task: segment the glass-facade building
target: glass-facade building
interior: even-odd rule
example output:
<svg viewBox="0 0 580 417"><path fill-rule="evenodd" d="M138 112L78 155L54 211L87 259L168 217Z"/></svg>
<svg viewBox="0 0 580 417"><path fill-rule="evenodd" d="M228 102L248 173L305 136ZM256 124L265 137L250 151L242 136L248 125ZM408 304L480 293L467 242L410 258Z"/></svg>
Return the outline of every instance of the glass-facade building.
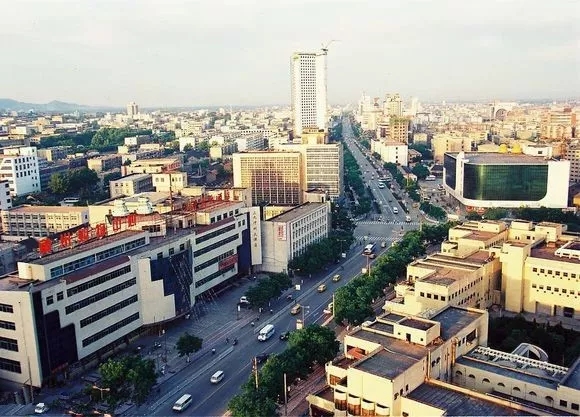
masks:
<svg viewBox="0 0 580 417"><path fill-rule="evenodd" d="M466 163L464 167L463 196L469 199L477 200L526 201L535 201L540 200L546 196L548 180L548 165L483 165Z"/></svg>
<svg viewBox="0 0 580 417"><path fill-rule="evenodd" d="M445 153L444 158L444 180L449 193L465 205L481 207L518 207L522 205L533 207L567 207L567 187L569 175L569 161L560 161L522 154L490 153L462 153Z"/></svg>

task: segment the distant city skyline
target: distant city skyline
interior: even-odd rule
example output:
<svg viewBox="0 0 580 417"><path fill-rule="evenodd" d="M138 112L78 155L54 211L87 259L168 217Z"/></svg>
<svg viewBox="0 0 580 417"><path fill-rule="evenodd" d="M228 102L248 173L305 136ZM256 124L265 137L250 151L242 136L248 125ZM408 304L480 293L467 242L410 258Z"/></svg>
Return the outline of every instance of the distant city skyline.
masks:
<svg viewBox="0 0 580 417"><path fill-rule="evenodd" d="M363 90L372 96L382 96L388 92L399 92L405 101L416 95L420 101L466 101L531 99L538 98L564 99L580 97L580 3L574 0L539 1L497 0L482 2L412 0L400 3L374 1L282 0L274 2L259 0L220 2L202 0L194 2L173 0L167 2L137 1L108 2L36 0L9 3L3 7L3 23L0 28L5 60L0 69L0 96L25 102L44 103L55 100L85 105L123 107L134 100L141 108L171 107L290 105L290 55L296 51L316 51L333 39L341 40L330 45L328 55L328 103L333 104L356 103Z"/></svg>

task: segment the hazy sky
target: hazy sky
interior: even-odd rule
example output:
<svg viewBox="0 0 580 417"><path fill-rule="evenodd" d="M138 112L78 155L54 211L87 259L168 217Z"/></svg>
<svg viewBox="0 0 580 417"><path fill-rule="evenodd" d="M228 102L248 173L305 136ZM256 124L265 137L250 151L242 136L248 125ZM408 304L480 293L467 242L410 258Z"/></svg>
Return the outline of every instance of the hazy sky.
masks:
<svg viewBox="0 0 580 417"><path fill-rule="evenodd" d="M332 39L341 40L330 45L328 60L328 91L330 104L356 102L364 90L371 96L383 96L387 92L400 92L405 99L415 95L421 100L548 98L580 97L580 0L225 0L178 1L174 0L94 0L56 1L0 0L0 97L30 102L57 100L93 105L123 105L134 100L141 106L176 106L290 104L290 54L295 50L314 51Z"/></svg>

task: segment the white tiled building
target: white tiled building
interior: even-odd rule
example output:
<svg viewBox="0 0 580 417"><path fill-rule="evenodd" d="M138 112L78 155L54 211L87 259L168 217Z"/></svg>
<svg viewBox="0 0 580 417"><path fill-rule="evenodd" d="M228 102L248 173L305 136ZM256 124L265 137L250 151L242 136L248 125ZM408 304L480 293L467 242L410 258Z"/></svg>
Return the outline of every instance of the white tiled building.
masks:
<svg viewBox="0 0 580 417"><path fill-rule="evenodd" d="M36 147L15 147L11 148L6 148L2 149L2 155L0 155L0 180L7 180L9 183L10 192L12 196L24 195L41 191L39 167Z"/></svg>

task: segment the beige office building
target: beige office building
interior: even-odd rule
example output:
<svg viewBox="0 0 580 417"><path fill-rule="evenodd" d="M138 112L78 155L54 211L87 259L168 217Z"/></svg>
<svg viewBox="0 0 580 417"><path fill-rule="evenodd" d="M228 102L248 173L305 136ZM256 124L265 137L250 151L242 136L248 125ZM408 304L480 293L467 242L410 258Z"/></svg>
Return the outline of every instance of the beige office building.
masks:
<svg viewBox="0 0 580 417"><path fill-rule="evenodd" d="M171 192L175 193L187 187L188 183L187 172L176 171L175 172L159 173L152 174L152 178L153 184L156 192Z"/></svg>
<svg viewBox="0 0 580 417"><path fill-rule="evenodd" d="M487 308L494 304L499 305L511 312L525 312L549 316L556 316L580 319L580 239L575 235L566 233L563 225L551 223L533 223L525 221L512 221L511 225L500 221L482 221L478 222L466 222L450 229L448 240L442 243L441 252L413 262L407 266L407 280L395 287L397 297L385 303L384 310L407 314L417 314L450 305L466 307Z"/></svg>
<svg viewBox="0 0 580 417"><path fill-rule="evenodd" d="M277 205L299 205L302 201L302 190L304 189L301 156L301 152L285 152L259 151L253 152L234 153L233 158L233 171L234 187L245 188L250 188L252 193L252 205L258 205L262 203Z"/></svg>
<svg viewBox="0 0 580 417"><path fill-rule="evenodd" d="M6 236L17 237L18 241L31 237L44 237L55 233L60 232L85 224L89 222L89 211L87 207L40 206L19 206L7 210L3 210L1 215L3 232Z"/></svg>
<svg viewBox="0 0 580 417"><path fill-rule="evenodd" d="M521 344L511 354L486 347L488 334L488 313L482 310L449 306L426 315L414 316L388 312L349 331L343 341L341 354L332 361L325 364L326 386L306 397L310 407L310 416L320 417L327 416L449 416L472 415L503 416L526 415L580 415L580 359L568 368L527 357L529 353L539 353L544 360L544 352L532 345Z"/></svg>
<svg viewBox="0 0 580 417"><path fill-rule="evenodd" d="M331 200L336 200L343 194L344 190L343 180L344 174L342 145L338 143L330 144L293 144L279 145L278 149L282 151L299 151L302 157L301 162L303 167L301 171L303 175L301 182L304 186L304 191L309 190L320 190L325 192Z"/></svg>

